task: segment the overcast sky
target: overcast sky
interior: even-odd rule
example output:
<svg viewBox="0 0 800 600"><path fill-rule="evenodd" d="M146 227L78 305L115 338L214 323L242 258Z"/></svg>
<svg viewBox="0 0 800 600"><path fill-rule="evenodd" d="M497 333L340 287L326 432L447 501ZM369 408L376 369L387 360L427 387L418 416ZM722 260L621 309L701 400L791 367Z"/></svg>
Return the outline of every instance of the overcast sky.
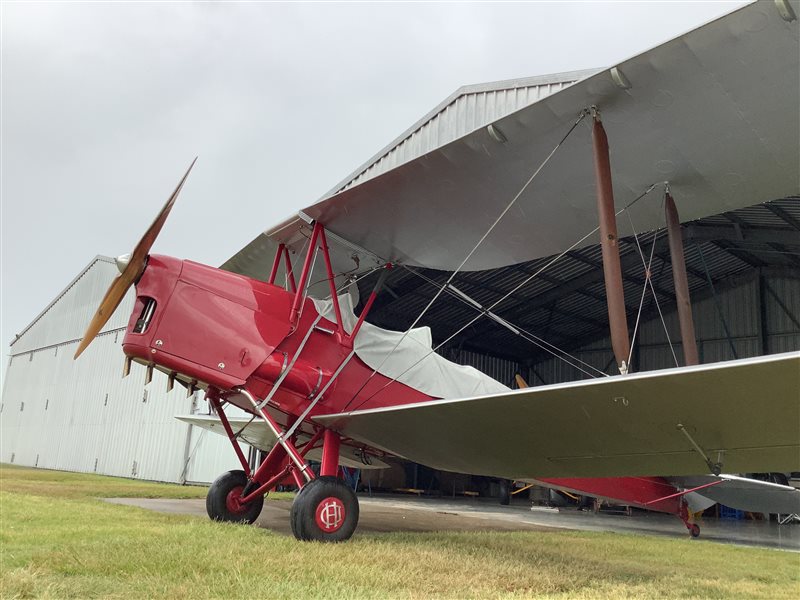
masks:
<svg viewBox="0 0 800 600"><path fill-rule="evenodd" d="M134 2L122 3L10 2L2 1L2 317L0 341L7 356L10 342L98 253L113 256L130 251L195 155L200 158L153 251L218 266L262 231L304 206L311 204L461 85L612 65L747 3L696 1L476 3L331 3Z"/></svg>

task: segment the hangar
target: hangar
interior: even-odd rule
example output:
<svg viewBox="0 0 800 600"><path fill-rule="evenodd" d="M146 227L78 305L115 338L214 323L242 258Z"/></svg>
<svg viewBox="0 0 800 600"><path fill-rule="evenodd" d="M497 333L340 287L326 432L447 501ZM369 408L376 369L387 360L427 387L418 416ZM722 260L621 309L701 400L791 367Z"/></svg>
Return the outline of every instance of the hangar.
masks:
<svg viewBox="0 0 800 600"><path fill-rule="evenodd" d="M122 358L118 345L134 300L130 295L81 362L71 361L75 346L116 267L112 259L97 256L11 344L2 402L2 445L0 459L17 464L175 482L209 482L221 472L237 464L226 440L174 420L173 415L207 411L199 395L166 390L166 378L159 374L146 386L143 368L121 379ZM492 269L459 273L452 282L483 306L509 295L495 312L518 331L486 318L452 337L474 314L458 297L442 297L425 317L436 343L448 341L439 351L455 362L469 364L508 385L519 372L532 386L580 379L592 370L610 373L615 367L610 346L599 245L590 245L572 250L528 285L515 289L551 259L547 257ZM691 221L684 226L684 246L701 362L706 363L800 349L800 196L763 197L755 193L750 206ZM470 86L458 90L331 191L352 189L481 129L502 142L503 131L493 126L500 119L570 89L573 84L598 75L607 75L607 85L625 86L624 72L611 70L586 71ZM626 315L634 335L632 364L636 370L650 370L683 364L670 259L665 235L659 229L621 237ZM394 269L369 319L387 329L405 330L450 275L446 270ZM225 269L264 279L275 247L259 237L222 265ZM359 280L360 297L366 299L376 275ZM652 252L652 262L644 267L638 248ZM792 89L791 73L785 85Z"/></svg>

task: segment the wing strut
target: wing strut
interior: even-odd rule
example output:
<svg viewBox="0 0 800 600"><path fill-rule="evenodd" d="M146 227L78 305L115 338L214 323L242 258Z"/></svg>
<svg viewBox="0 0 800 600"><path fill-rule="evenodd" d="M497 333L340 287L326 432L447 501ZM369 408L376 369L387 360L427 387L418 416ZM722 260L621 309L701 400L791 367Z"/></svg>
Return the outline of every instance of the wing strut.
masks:
<svg viewBox="0 0 800 600"><path fill-rule="evenodd" d="M672 269L680 328L684 361L687 366L699 364L697 346L691 304L680 223L675 203L667 186L665 193L665 212Z"/></svg>
<svg viewBox="0 0 800 600"><path fill-rule="evenodd" d="M629 368L628 359L630 352L630 343L623 288L614 200L611 173L608 141L597 107L592 107L593 124L592 129L592 146L596 184L600 234L600 242L602 253L604 277L612 345L617 365L621 374L627 374Z"/></svg>

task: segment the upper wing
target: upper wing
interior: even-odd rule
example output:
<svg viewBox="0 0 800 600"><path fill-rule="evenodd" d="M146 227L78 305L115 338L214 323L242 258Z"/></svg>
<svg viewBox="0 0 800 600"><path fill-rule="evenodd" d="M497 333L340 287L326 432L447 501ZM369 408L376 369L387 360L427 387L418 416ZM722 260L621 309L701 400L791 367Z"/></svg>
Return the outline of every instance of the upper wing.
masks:
<svg viewBox="0 0 800 600"><path fill-rule="evenodd" d="M719 476L708 475L670 478L673 483L687 489L703 486L716 481L720 483L698 490L695 493L732 508L753 512L784 514L800 514L800 491L792 487L733 475L724 474Z"/></svg>
<svg viewBox="0 0 800 600"><path fill-rule="evenodd" d="M677 425L682 425L709 458L731 472L800 471L800 352L516 390L503 394L467 399L430 401L426 403L316 417L317 421L354 439L438 469L518 479L545 477L594 477L640 475L688 475L709 472L708 465Z"/></svg>
<svg viewBox="0 0 800 600"><path fill-rule="evenodd" d="M614 82L610 70L604 70L493 122L508 140L500 144L487 132L488 121L475 120L473 131L441 146L436 119L410 136L335 193L302 211L308 218L321 221L329 231L387 260L454 271L586 106L599 106L609 137L617 208L622 208L654 182L668 180L684 221L798 193L800 74L797 21L785 22L772 2L756 2L617 65L631 87L624 89ZM582 126L576 130L467 263L463 270L495 268L561 252L597 226L589 130ZM664 226L660 193L640 201L630 213L639 232ZM269 239L299 251L307 241L300 218L271 229L256 245ZM354 250L332 245L332 250L347 262ZM618 222L621 237L633 233L627 217ZM236 256L235 268L246 269L247 256ZM584 244L597 243L593 235Z"/></svg>

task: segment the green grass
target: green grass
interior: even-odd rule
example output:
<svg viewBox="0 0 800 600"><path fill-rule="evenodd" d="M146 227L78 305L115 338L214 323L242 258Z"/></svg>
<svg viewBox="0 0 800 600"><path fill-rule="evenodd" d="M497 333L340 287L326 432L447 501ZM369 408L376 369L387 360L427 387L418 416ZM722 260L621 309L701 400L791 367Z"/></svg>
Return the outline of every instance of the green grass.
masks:
<svg viewBox="0 0 800 600"><path fill-rule="evenodd" d="M0 597L78 598L95 597L130 598L429 598L539 597L558 598L794 598L800 596L800 554L730 546L709 542L615 534L574 532L479 532L359 534L345 544L302 543L264 529L211 522L203 518L162 514L103 502L96 497L123 496L182 498L204 497L205 489L93 476L0 466Z"/></svg>

